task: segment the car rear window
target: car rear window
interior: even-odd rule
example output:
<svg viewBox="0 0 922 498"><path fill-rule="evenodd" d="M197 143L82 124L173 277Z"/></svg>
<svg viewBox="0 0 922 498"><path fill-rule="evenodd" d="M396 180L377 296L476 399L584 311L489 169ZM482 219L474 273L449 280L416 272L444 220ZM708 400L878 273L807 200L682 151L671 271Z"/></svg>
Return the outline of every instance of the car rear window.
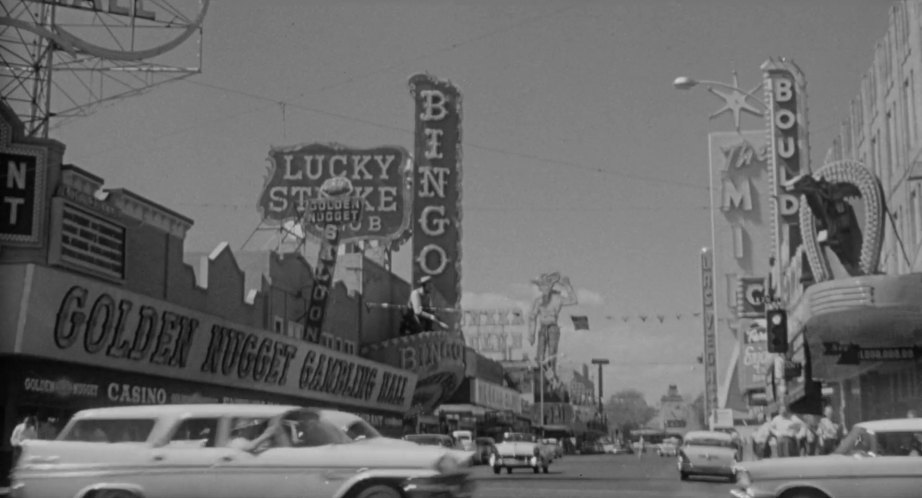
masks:
<svg viewBox="0 0 922 498"><path fill-rule="evenodd" d="M124 419L82 419L74 421L59 435L58 440L67 441L98 442L105 443L142 442L147 441L156 422L154 418L128 418Z"/></svg>

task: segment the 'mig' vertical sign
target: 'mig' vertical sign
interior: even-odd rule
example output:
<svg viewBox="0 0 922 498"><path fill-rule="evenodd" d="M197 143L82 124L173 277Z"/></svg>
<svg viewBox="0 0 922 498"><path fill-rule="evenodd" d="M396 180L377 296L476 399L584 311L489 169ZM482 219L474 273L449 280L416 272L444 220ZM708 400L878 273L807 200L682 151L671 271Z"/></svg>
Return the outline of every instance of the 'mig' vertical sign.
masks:
<svg viewBox="0 0 922 498"><path fill-rule="evenodd" d="M436 306L459 309L461 296L461 220L462 216L461 197L461 138L461 94L455 86L447 81L437 79L427 74L416 74L409 79L409 88L415 102L414 166L413 179L413 284L425 275L432 278ZM458 313L448 313L440 316L450 327L450 331L457 331L459 326Z"/></svg>

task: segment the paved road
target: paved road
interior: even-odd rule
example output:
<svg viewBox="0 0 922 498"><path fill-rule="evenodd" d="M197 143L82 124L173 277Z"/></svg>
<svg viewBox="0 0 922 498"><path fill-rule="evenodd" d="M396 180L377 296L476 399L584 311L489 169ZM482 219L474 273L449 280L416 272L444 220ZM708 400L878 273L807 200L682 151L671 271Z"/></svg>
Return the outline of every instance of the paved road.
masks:
<svg viewBox="0 0 922 498"><path fill-rule="evenodd" d="M682 482L679 478L674 458L662 458L648 454L641 460L633 455L615 455L567 456L551 465L549 474L534 474L530 469L514 470L512 474L494 475L490 468L483 466L475 467L473 474L479 484L475 496L479 498L590 498L616 497L661 498L730 498L729 490L734 486L725 480L705 478Z"/></svg>

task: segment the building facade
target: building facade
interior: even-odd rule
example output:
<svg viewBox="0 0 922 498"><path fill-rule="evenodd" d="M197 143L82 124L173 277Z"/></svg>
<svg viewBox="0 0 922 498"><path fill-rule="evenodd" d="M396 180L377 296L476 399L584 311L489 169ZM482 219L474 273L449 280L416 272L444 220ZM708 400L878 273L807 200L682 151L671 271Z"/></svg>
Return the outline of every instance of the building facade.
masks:
<svg viewBox="0 0 922 498"><path fill-rule="evenodd" d="M350 354L347 348L310 343L285 332L303 309L290 294L310 281L310 266L296 258L271 256L272 275L263 276L260 288L247 289L244 274L227 245L221 245L207 258L200 276L183 259L184 238L193 220L124 189L103 189L103 179L75 166L63 163L65 145L55 141L24 138L22 125L4 102L0 107L0 164L4 198L0 239L0 393L4 407L0 419L4 464L8 464L10 431L25 415L37 415L50 435L76 410L109 405L220 402L281 403L336 407L362 414L381 428L401 427L415 390L417 376L411 372ZM334 309L330 315L354 314L353 302L345 309Z"/></svg>
<svg viewBox="0 0 922 498"><path fill-rule="evenodd" d="M861 227L860 259L851 257L828 243L836 233L837 219L830 226L828 215L811 208L809 194L801 196L799 237L786 247L775 277L777 295L788 311L789 348L769 377L769 390L777 403L792 403L802 411L815 412L824 402L832 405L847 425L863 420L905 416L908 410L922 411L922 361L917 346L922 343L922 143L922 80L922 1L898 1L891 6L889 28L876 45L872 64L860 83L860 92L850 103L848 116L841 122L840 131L826 155L826 166L813 168L813 176L847 184L860 193L860 201L850 201L856 222ZM817 227L827 229L822 237Z"/></svg>

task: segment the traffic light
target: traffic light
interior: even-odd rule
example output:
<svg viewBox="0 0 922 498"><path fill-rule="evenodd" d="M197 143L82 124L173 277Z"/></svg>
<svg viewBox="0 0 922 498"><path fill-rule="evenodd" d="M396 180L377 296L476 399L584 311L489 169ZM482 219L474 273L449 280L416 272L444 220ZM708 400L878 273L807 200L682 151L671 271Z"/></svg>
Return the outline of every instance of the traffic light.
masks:
<svg viewBox="0 0 922 498"><path fill-rule="evenodd" d="M786 353L788 348L787 314L784 309L772 309L766 311L768 351L771 353Z"/></svg>

